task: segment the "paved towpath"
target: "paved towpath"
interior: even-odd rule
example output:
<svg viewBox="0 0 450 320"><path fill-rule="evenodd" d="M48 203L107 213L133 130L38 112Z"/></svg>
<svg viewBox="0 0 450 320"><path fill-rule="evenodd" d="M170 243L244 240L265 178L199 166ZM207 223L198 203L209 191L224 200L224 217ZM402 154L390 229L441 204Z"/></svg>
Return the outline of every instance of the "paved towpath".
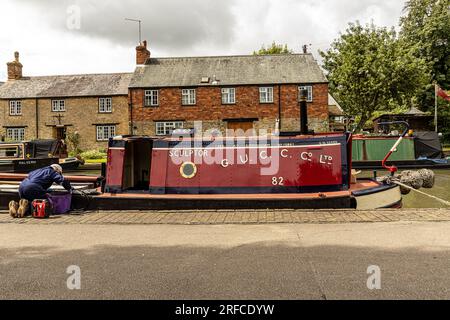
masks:
<svg viewBox="0 0 450 320"><path fill-rule="evenodd" d="M351 223L415 221L430 221L434 222L445 221L450 221L450 209L399 209L395 210L379 210L365 211L343 210L318 210L314 211L296 210L230 210L208 211L110 211L75 213L59 216L53 216L45 221L31 218L14 219L9 216L6 211L0 211L0 224L12 223L17 224L76 224L99 225L156 225L160 224L177 225L215 225L238 224L328 224Z"/></svg>

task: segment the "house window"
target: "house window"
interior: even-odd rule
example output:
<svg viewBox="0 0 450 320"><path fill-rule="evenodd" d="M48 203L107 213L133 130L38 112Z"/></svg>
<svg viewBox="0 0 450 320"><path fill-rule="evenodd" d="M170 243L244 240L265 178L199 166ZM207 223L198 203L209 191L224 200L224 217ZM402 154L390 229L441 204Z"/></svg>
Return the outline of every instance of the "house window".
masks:
<svg viewBox="0 0 450 320"><path fill-rule="evenodd" d="M52 100L52 112L65 112L65 101L63 100Z"/></svg>
<svg viewBox="0 0 450 320"><path fill-rule="evenodd" d="M299 101L300 99L300 91L305 89L306 91L307 89L307 102L312 102L313 100L313 91L312 86L299 86Z"/></svg>
<svg viewBox="0 0 450 320"><path fill-rule="evenodd" d="M21 101L10 101L10 115L14 116L21 115L22 115L22 106Z"/></svg>
<svg viewBox="0 0 450 320"><path fill-rule="evenodd" d="M235 95L235 88L222 88L222 104L233 104L236 102Z"/></svg>
<svg viewBox="0 0 450 320"><path fill-rule="evenodd" d="M160 136L165 135L171 135L174 130L183 128L184 124L182 121L174 121L172 122L157 122L156 125L156 135Z"/></svg>
<svg viewBox="0 0 450 320"><path fill-rule="evenodd" d="M6 131L7 138L8 140L15 141L21 141L25 140L25 128L7 128L7 133Z"/></svg>
<svg viewBox="0 0 450 320"><path fill-rule="evenodd" d="M102 113L112 113L112 98L99 98L99 112Z"/></svg>
<svg viewBox="0 0 450 320"><path fill-rule="evenodd" d="M182 105L195 105L196 103L196 90L194 89L183 89L182 92Z"/></svg>
<svg viewBox="0 0 450 320"><path fill-rule="evenodd" d="M260 97L260 103L273 103L273 87L261 87L260 89L259 87Z"/></svg>
<svg viewBox="0 0 450 320"><path fill-rule="evenodd" d="M107 141L111 138L115 136L116 126L114 125L101 125L97 126L97 141Z"/></svg>
<svg viewBox="0 0 450 320"><path fill-rule="evenodd" d="M145 105L146 107L159 106L159 91L157 90L145 90Z"/></svg>

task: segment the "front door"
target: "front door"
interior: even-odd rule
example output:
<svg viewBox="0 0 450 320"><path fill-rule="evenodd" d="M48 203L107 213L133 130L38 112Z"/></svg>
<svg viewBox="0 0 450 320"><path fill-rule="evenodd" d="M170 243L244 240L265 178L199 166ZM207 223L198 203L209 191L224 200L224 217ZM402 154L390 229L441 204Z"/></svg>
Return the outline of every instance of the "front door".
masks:
<svg viewBox="0 0 450 320"><path fill-rule="evenodd" d="M65 140L66 136L66 127L62 126L64 127L54 127L53 138L57 140Z"/></svg>
<svg viewBox="0 0 450 320"><path fill-rule="evenodd" d="M241 122L238 121L234 122L229 122L227 123L228 135L240 136L244 135L254 135L253 130L253 122L251 121L243 121Z"/></svg>

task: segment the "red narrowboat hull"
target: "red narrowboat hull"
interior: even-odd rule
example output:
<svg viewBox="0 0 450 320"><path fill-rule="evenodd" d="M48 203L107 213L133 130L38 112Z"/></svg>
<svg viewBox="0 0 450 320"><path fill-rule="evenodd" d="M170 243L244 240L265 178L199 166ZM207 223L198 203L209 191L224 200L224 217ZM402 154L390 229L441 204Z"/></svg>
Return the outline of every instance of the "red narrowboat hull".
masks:
<svg viewBox="0 0 450 320"><path fill-rule="evenodd" d="M347 146L349 138L346 134L331 134L320 136L279 138L275 140L247 139L226 139L218 141L208 141L189 139L181 141L168 139L130 138L112 141L108 153L106 192L113 193L134 193L138 190L147 191L151 194L257 194L288 193L310 193L348 190L350 167ZM147 148L149 154L141 153L142 148Z"/></svg>

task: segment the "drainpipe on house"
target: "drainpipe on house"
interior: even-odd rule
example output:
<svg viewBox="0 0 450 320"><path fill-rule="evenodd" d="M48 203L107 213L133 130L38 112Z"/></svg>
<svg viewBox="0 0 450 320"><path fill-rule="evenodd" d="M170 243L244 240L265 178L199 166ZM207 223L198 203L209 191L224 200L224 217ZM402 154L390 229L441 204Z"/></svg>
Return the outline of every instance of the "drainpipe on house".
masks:
<svg viewBox="0 0 450 320"><path fill-rule="evenodd" d="M278 126L279 131L281 132L282 121L281 116L281 85L278 85L278 116L279 119Z"/></svg>
<svg viewBox="0 0 450 320"><path fill-rule="evenodd" d="M37 97L35 100L35 106L36 118L35 116L36 124L36 139L39 139L39 112L38 101L39 101Z"/></svg>
<svg viewBox="0 0 450 320"><path fill-rule="evenodd" d="M129 109L130 118L129 121L129 134L132 135L134 134L133 125L133 106L132 99L132 95L130 92Z"/></svg>

